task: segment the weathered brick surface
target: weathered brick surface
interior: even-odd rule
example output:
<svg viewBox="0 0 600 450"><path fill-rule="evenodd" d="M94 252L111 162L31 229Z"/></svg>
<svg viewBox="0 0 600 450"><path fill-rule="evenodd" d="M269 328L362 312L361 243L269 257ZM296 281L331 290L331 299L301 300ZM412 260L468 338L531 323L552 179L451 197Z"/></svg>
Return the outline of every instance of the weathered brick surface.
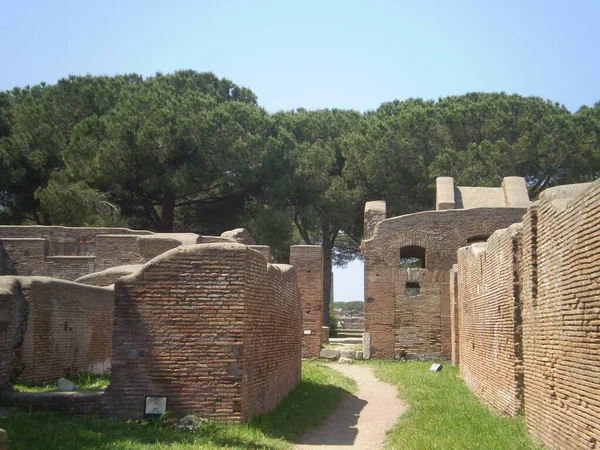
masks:
<svg viewBox="0 0 600 450"><path fill-rule="evenodd" d="M475 208L459 210L429 211L384 220L379 223L371 239L364 240L362 244L363 255L365 259L365 331L372 334L372 358L391 358L405 355L409 357L420 355L451 357L450 290L449 270L456 261L456 251L474 237L488 236L498 229L504 228L520 220L526 209L522 208ZM400 263L400 248L416 245L425 249L425 269L402 269ZM420 294L416 296L406 296L406 282L420 284Z"/></svg>
<svg viewBox="0 0 600 450"><path fill-rule="evenodd" d="M97 237L96 258L96 264L94 272L98 272L113 267L122 265L139 264L146 262L147 260L143 258L140 252L137 236L127 235L102 235Z"/></svg>
<svg viewBox="0 0 600 450"><path fill-rule="evenodd" d="M458 365L460 360L460 353L459 349L460 339L460 330L458 320L459 315L458 308L458 264L453 264L450 274L450 301L451 323L451 361L453 365Z"/></svg>
<svg viewBox="0 0 600 450"><path fill-rule="evenodd" d="M131 264L141 264L177 246L196 244L204 239L198 235L191 233L152 233L148 231L113 228L89 228L26 226L0 226L0 275L43 276L72 280L113 267Z"/></svg>
<svg viewBox="0 0 600 450"><path fill-rule="evenodd" d="M19 366L23 341L27 325L27 320L29 312L29 304L22 292L18 277L4 276L0 276L0 320L2 329L0 343L0 392L10 388L9 373Z"/></svg>
<svg viewBox="0 0 600 450"><path fill-rule="evenodd" d="M300 337L302 333L302 319L300 299L296 278L296 272L291 265L272 265L268 264L268 289L265 293L264 276L264 269L259 266L252 266L255 271L248 279L249 286L254 292L247 297L244 330L243 364L244 380L242 387L242 422L255 415L267 412L272 409L300 382L302 343Z"/></svg>
<svg viewBox="0 0 600 450"><path fill-rule="evenodd" d="M471 388L501 411L515 413L518 403L512 400L519 397L519 351L522 347L523 373L523 402L527 427L546 447L556 449L598 448L600 439L600 343L600 180L594 183L553 188L542 193L539 201L527 210L521 225L497 232L490 240L486 250L476 256L472 250L459 250L458 279L458 326L461 373Z"/></svg>
<svg viewBox="0 0 600 450"><path fill-rule="evenodd" d="M126 234L143 235L152 234L151 232L143 230L133 230L122 228L97 228L75 227L49 226L8 226L0 225L0 239L7 238L36 238L45 239L48 243L47 255L52 256L93 256L96 251L96 236L106 234Z"/></svg>
<svg viewBox="0 0 600 450"><path fill-rule="evenodd" d="M516 224L506 229L496 231L489 239L487 244L475 244L458 250L457 317L460 339L458 351L460 355L460 374L472 390L502 413L515 414L522 408L523 372L521 338L521 316L520 311L518 259L521 224Z"/></svg>
<svg viewBox="0 0 600 450"><path fill-rule="evenodd" d="M49 277L68 280L72 281L82 276L95 272L96 262L96 257L92 256L47 256L45 259L45 274Z"/></svg>
<svg viewBox="0 0 600 450"><path fill-rule="evenodd" d="M0 275L20 275L24 276L41 275L45 275L45 257L47 249L47 240L38 238L4 238L0 233Z"/></svg>
<svg viewBox="0 0 600 450"><path fill-rule="evenodd" d="M302 358L308 358L319 357L322 339L323 313L323 252L320 246L298 245L290 247L290 264L295 267L301 299L302 311Z"/></svg>
<svg viewBox="0 0 600 450"><path fill-rule="evenodd" d="M137 417L142 415L145 395L168 396L168 410L179 416L191 413L223 420L243 421L274 406L300 379L300 336L301 312L294 271L288 267L269 267L263 255L247 247L237 244L201 244L174 249L150 261L137 273L121 279L115 284L115 311L112 360L112 382L107 394L108 409L114 416Z"/></svg>
<svg viewBox="0 0 600 450"><path fill-rule="evenodd" d="M539 203L525 218L523 255L528 258L528 263L523 265L523 334L525 381L525 411L527 426L549 448L563 449L600 448L600 222L600 181L595 181L592 186L574 186L548 190L541 195Z"/></svg>
<svg viewBox="0 0 600 450"><path fill-rule="evenodd" d="M5 363L10 366L20 381L34 383L55 381L59 378L78 371L97 373L105 373L110 367L110 350L111 346L113 295L112 289L87 286L60 280L41 277L0 277L5 295L0 294L0 315L11 318L10 353L3 358Z"/></svg>
<svg viewBox="0 0 600 450"><path fill-rule="evenodd" d="M44 226L0 226L0 275L39 276L49 276L64 279L73 280L81 276L106 268L102 259L101 268L97 268L95 259L97 247L97 237L106 234L115 234L135 236L152 235L149 231L114 228L87 228ZM125 264L117 261L114 265L120 265ZM150 258L141 261L137 260L133 262L144 262ZM136 253L140 253L136 243ZM115 258L110 261L115 263Z"/></svg>

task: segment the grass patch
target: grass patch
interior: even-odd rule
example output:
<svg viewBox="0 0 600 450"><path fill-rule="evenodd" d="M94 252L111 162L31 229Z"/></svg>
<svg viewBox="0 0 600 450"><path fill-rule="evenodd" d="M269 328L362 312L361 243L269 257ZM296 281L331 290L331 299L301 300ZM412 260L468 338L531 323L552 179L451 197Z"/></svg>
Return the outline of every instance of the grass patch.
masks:
<svg viewBox="0 0 600 450"><path fill-rule="evenodd" d="M172 420L136 421L123 422L92 416L71 416L55 412L14 410L1 420L2 426L8 433L11 450L44 448L49 450L110 449L128 450L155 449L216 449L220 448L249 449L288 450L292 448L291 441L302 432L323 420L337 404L344 392L356 390L355 383L329 368L308 360L303 365L303 378L299 386L284 399L276 409L243 425L216 423L209 420L201 420L198 428L193 431L183 431L172 426L177 422Z"/></svg>
<svg viewBox="0 0 600 450"><path fill-rule="evenodd" d="M300 386L284 399L276 409L251 421L251 425L256 427L266 434L289 441L293 441L301 434L309 428L322 422L336 406L344 393L356 392L357 387L356 382L343 376L338 372L322 365L315 361L304 361L303 366L303 380Z"/></svg>
<svg viewBox="0 0 600 450"><path fill-rule="evenodd" d="M397 386L401 398L409 404L409 409L388 434L387 448L398 449L484 449L488 450L525 449L532 449L536 448L527 434L523 417L502 417L494 413L473 394L458 375L458 368L451 366L444 366L443 372L428 372L432 362L409 362L375 361L370 363L375 367L376 376L382 380Z"/></svg>
<svg viewBox="0 0 600 450"><path fill-rule="evenodd" d="M68 378L77 386L76 390L81 391L98 390L104 386L110 384L110 376L106 375L95 375L87 373L78 373L78 374ZM43 392L58 391L57 383L31 384L14 384L12 389L22 392Z"/></svg>

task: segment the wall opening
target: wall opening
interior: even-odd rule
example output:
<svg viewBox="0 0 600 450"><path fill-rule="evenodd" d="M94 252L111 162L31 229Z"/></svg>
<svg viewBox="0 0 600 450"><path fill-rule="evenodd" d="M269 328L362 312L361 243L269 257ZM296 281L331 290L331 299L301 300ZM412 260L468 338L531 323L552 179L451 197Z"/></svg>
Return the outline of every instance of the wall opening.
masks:
<svg viewBox="0 0 600 450"><path fill-rule="evenodd" d="M408 282L407 281L405 290L406 296L412 297L420 295L420 284L415 282Z"/></svg>
<svg viewBox="0 0 600 450"><path fill-rule="evenodd" d="M480 243L486 243L490 236L488 235L474 235L476 236L469 237L467 240L467 244Z"/></svg>
<svg viewBox="0 0 600 450"><path fill-rule="evenodd" d="M410 268L426 268L426 261L425 257L426 253L426 249L422 247L418 246L407 246L400 249L400 262L401 268L405 269Z"/></svg>

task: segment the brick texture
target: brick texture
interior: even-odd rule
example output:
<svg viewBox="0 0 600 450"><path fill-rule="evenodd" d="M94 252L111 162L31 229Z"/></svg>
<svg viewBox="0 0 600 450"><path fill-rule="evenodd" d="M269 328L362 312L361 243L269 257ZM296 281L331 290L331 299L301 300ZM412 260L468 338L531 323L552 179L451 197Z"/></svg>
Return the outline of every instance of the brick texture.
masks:
<svg viewBox="0 0 600 450"><path fill-rule="evenodd" d="M2 315L11 319L10 353L3 357L3 362L9 365L18 381L33 383L51 382L70 373L81 371L96 373L103 373L109 370L112 328L113 298L112 289L81 285L64 281L41 277L1 277L5 295L0 297Z"/></svg>
<svg viewBox="0 0 600 450"><path fill-rule="evenodd" d="M45 275L45 257L47 249L47 240L38 238L5 238L0 235L0 275L20 275L24 276L41 275Z"/></svg>
<svg viewBox="0 0 600 450"><path fill-rule="evenodd" d="M514 224L510 228L497 231L489 239L487 244L477 244L459 249L458 259L457 302L457 317L460 340L458 351L460 358L460 374L472 390L499 411L503 413L514 415L522 408L523 390L523 366L520 330L521 326L518 261L521 224Z"/></svg>
<svg viewBox="0 0 600 450"><path fill-rule="evenodd" d="M45 259L45 275L49 277L68 280L72 281L82 276L92 273L96 271L96 257L92 256L47 256Z"/></svg>
<svg viewBox="0 0 600 450"><path fill-rule="evenodd" d="M69 280L73 280L87 274L106 268L104 260L100 260L101 269L97 267L96 256L98 237L107 234L129 235L135 241L137 236L152 235L149 231L114 228L87 228L44 226L0 226L0 275L39 276L47 276ZM117 265L127 264L114 259L110 260ZM144 262L149 259L138 258L133 263ZM118 256L119 248L112 253ZM140 254L136 241L136 253ZM108 251L102 253L106 255Z"/></svg>
<svg viewBox="0 0 600 450"><path fill-rule="evenodd" d="M302 309L302 358L308 358L319 357L322 339L323 315L323 252L321 246L298 245L290 247L290 264L296 268L298 287L300 293Z"/></svg>
<svg viewBox="0 0 600 450"><path fill-rule="evenodd" d="M524 242L523 254L529 258L528 264L523 265L524 288L523 297L523 335L525 382L525 413L527 426L547 447L560 449L600 448L600 208L600 181L596 181L584 194L573 199L555 198L556 190L549 190L542 194L538 206L526 215L524 227L529 232Z"/></svg>
<svg viewBox="0 0 600 450"><path fill-rule="evenodd" d="M204 417L240 422L270 409L300 381L301 312L294 268L287 266L268 266L265 257L258 252L240 244L200 244L174 249L150 261L138 272L119 280L115 285L115 311L112 358L112 381L107 393L107 406L113 416L142 417L145 395L168 396L168 411L177 416L194 413Z"/></svg>
<svg viewBox="0 0 600 450"><path fill-rule="evenodd" d="M363 241L362 248L365 264L365 331L372 335L372 358L382 358L427 356L451 358L450 268L456 263L456 251L474 237L488 236L497 230L519 221L525 212L526 208L474 208L463 210L429 211L382 220L375 229L372 238ZM406 269L401 267L400 248L416 245L425 249L425 268ZM419 283L420 295L407 295L406 288L407 283Z"/></svg>
<svg viewBox="0 0 600 450"><path fill-rule="evenodd" d="M528 429L545 447L555 449L600 448L600 426L600 294L600 180L593 183L552 188L542 193L538 202L529 208L520 225L499 231L490 238L486 249L461 249L458 254L457 276L459 357L461 372L471 389L501 411L513 414L518 410L520 357L522 350L522 402Z"/></svg>

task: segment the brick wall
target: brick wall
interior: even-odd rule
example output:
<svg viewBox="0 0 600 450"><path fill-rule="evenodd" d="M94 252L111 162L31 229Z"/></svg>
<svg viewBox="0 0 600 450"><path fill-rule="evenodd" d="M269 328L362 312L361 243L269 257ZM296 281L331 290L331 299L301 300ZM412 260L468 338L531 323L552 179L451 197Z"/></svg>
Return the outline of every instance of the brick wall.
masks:
<svg viewBox="0 0 600 450"><path fill-rule="evenodd" d="M96 262L95 273L109 268L122 265L137 264L147 262L141 255L138 243L138 237L129 235L103 235L97 237L96 258Z"/></svg>
<svg viewBox="0 0 600 450"><path fill-rule="evenodd" d="M146 235L153 234L149 231L141 230L132 230L124 228L97 228L75 227L49 226L6 226L0 225L0 239L7 238L38 238L48 240L48 249L47 254L50 256L93 256L96 251L96 236L106 234L122 234Z"/></svg>
<svg viewBox="0 0 600 450"><path fill-rule="evenodd" d="M45 257L47 249L47 240L38 238L5 238L0 235L0 275L20 275L24 276L41 275L45 275Z"/></svg>
<svg viewBox="0 0 600 450"><path fill-rule="evenodd" d="M590 186L583 185L549 189L542 194L537 208L526 215L524 228L529 232L524 244L524 253L529 259L529 264L523 266L524 289L523 296L523 334L525 381L525 408L527 427L550 448L572 449L600 447L600 202L600 180Z"/></svg>
<svg viewBox="0 0 600 450"><path fill-rule="evenodd" d="M281 269L282 273L269 276L267 262L260 253L240 244L201 244L174 249L150 261L139 272L119 280L115 286L115 312L112 360L112 382L107 394L107 405L113 416L138 417L142 415L145 395L168 396L168 410L179 416L191 413L223 420L242 421L271 407L298 382L300 374L300 312L293 270ZM282 294L287 298L270 298L271 291Z"/></svg>
<svg viewBox="0 0 600 450"><path fill-rule="evenodd" d="M34 383L55 381L69 373L80 371L96 373L104 373L110 368L109 364L112 331L112 314L113 294L112 289L81 285L60 280L38 277L28 279L20 278L21 289L28 300L29 312L21 353L20 366L20 381Z"/></svg>
<svg viewBox="0 0 600 450"><path fill-rule="evenodd" d="M148 231L116 228L89 228L30 226L0 226L0 275L43 276L72 280L113 267L131 264L141 264L169 250L182 245L196 244L204 238L192 233L152 233Z"/></svg>
<svg viewBox="0 0 600 450"><path fill-rule="evenodd" d="M97 237L106 234L116 234L133 236L154 235L149 231L114 228L88 228L41 226L0 226L0 275L39 276L48 276L72 280L84 275L106 268L104 259L100 261L102 267L98 270L94 258L97 248ZM121 265L129 262L120 262L113 258L110 262L114 265ZM137 256L140 252L136 241L135 245ZM150 258L140 261L140 257L132 263L143 262ZM116 249L114 254L118 255L120 249Z"/></svg>
<svg viewBox="0 0 600 450"><path fill-rule="evenodd" d="M522 348L523 400L526 423L530 432L548 448L563 449L598 448L600 439L600 318L600 180L592 183L547 189L524 215L521 225L497 232L490 240L485 250L460 249L458 259L458 328L461 374L473 390L501 411L513 414L518 410L519 386L519 352Z"/></svg>
<svg viewBox="0 0 600 450"><path fill-rule="evenodd" d="M320 353L322 336L323 316L323 252L320 246L298 245L290 247L290 264L296 268L296 273L300 294L302 309L302 358L318 357Z"/></svg>
<svg viewBox="0 0 600 450"><path fill-rule="evenodd" d="M521 224L515 224L508 228L495 232L489 239L487 244L475 244L458 250L458 287L457 316L460 339L458 351L460 355L460 373L470 389L502 413L515 414L522 408L523 372L521 338L521 319L520 310L518 261Z"/></svg>
<svg viewBox="0 0 600 450"><path fill-rule="evenodd" d="M242 421L247 421L251 416L267 412L275 407L300 381L301 376L302 330L302 315L295 268L288 265L269 265L266 281L264 268L256 266L257 271L249 277L250 287L254 292L247 298L244 328L243 366L244 370L244 382L242 386ZM265 285L269 288L265 293Z"/></svg>
<svg viewBox="0 0 600 450"><path fill-rule="evenodd" d="M458 311L458 264L453 264L450 274L450 301L451 323L451 360L453 365L458 365L460 360L459 343L460 345L460 331L458 321L459 314Z"/></svg>
<svg viewBox="0 0 600 450"><path fill-rule="evenodd" d="M112 310L113 296L112 289L86 286L70 282L42 277L0 277L0 317L10 324L7 336L9 349L0 356L0 366L11 369L17 380L31 383L52 382L73 372L82 371L96 373L106 372L110 366L109 362L112 330Z"/></svg>
<svg viewBox="0 0 600 450"><path fill-rule="evenodd" d="M0 276L0 319L3 323L2 341L0 339L0 391L10 388L9 374L19 369L23 342L27 326L27 319L29 312L29 304L25 296L22 291L21 286L17 277L5 276Z"/></svg>
<svg viewBox="0 0 600 450"><path fill-rule="evenodd" d="M451 356L450 283L449 270L456 261L456 251L474 237L491 235L494 231L519 221L526 210L525 208L475 208L463 210L429 211L383 220L377 226L372 237L363 241L362 248L365 264L365 332L372 334L372 358L392 358L402 356ZM400 266L400 249L416 245L425 249L425 269L405 269ZM421 292L417 295L407 295L407 282L412 286L418 284Z"/></svg>
<svg viewBox="0 0 600 450"><path fill-rule="evenodd" d="M92 256L47 256L45 259L45 276L72 281L82 276L95 272L96 261L96 257Z"/></svg>

